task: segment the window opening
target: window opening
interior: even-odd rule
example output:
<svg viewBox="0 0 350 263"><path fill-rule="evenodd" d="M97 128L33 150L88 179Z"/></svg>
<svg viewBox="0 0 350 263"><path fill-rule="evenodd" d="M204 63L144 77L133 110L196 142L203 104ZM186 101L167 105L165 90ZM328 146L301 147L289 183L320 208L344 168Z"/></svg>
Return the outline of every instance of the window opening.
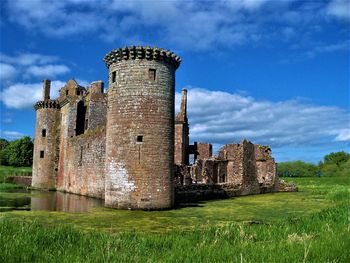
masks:
<svg viewBox="0 0 350 263"><path fill-rule="evenodd" d="M42 137L46 137L46 129L42 129Z"/></svg>
<svg viewBox="0 0 350 263"><path fill-rule="evenodd" d="M40 158L44 158L44 151L40 151Z"/></svg>
<svg viewBox="0 0 350 263"><path fill-rule="evenodd" d="M149 80L155 81L156 77L156 69L149 69Z"/></svg>
<svg viewBox="0 0 350 263"><path fill-rule="evenodd" d="M113 71L112 74L112 83L116 82L116 71Z"/></svg>
<svg viewBox="0 0 350 263"><path fill-rule="evenodd" d="M77 105L76 125L76 136L84 133L84 126L86 110L86 106L84 106L84 102L83 101L79 101Z"/></svg>
<svg viewBox="0 0 350 263"><path fill-rule="evenodd" d="M66 95L68 95L69 91L70 90L66 90Z"/></svg>
<svg viewBox="0 0 350 263"><path fill-rule="evenodd" d="M143 142L143 136L139 135L138 137L137 135L137 142Z"/></svg>

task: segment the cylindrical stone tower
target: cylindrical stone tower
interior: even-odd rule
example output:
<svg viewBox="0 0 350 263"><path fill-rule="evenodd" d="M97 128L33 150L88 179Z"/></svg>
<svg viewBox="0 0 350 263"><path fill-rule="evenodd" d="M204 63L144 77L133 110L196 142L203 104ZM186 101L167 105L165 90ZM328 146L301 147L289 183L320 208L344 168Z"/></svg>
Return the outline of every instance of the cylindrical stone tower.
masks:
<svg viewBox="0 0 350 263"><path fill-rule="evenodd" d="M34 146L33 163L32 186L36 188L47 189L56 189L56 179L58 163L58 131L57 131L60 119L60 110L59 103L55 100L50 100L50 80L44 80L43 95L43 100L37 102L34 106L36 113L36 122Z"/></svg>
<svg viewBox="0 0 350 263"><path fill-rule="evenodd" d="M174 107L175 85L175 72L181 61L179 57L170 51L159 48L133 46L113 50L105 56L104 60L109 70L109 86L107 92L108 99L107 108L106 141L106 170L105 193L105 206L126 209L163 209L172 207L174 200L173 177L174 155Z"/></svg>

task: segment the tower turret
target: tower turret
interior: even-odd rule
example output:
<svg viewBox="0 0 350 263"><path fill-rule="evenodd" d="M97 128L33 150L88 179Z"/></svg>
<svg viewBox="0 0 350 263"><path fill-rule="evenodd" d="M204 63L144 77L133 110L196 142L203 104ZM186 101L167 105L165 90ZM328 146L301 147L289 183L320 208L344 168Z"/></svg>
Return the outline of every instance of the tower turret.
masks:
<svg viewBox="0 0 350 263"><path fill-rule="evenodd" d="M170 51L159 48L133 46L113 50L105 56L104 60L109 70L109 85L107 93L108 99L107 108L106 143L106 171L105 194L105 206L129 209L162 209L172 207L174 199L173 180L174 148L174 110L175 72L181 61L179 57Z"/></svg>
<svg viewBox="0 0 350 263"><path fill-rule="evenodd" d="M36 188L49 189L54 189L56 186L56 178L58 162L58 128L60 117L60 108L59 103L55 100L50 100L50 80L44 80L43 85L43 100L37 102L34 106L36 113L36 122L33 159L33 169L32 186Z"/></svg>

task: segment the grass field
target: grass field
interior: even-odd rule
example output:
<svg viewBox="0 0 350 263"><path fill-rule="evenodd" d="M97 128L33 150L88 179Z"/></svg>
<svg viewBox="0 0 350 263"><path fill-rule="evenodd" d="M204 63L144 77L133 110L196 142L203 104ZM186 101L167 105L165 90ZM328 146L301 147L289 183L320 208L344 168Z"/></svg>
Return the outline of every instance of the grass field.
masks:
<svg viewBox="0 0 350 263"><path fill-rule="evenodd" d="M198 206L165 211L146 212L140 211L123 211L101 208L86 214L78 214L38 211L17 211L2 213L0 217L0 262L155 262L350 262L349 249L350 245L349 230L349 178L304 178L292 179L299 185L300 193L283 193L249 196L203 203Z"/></svg>

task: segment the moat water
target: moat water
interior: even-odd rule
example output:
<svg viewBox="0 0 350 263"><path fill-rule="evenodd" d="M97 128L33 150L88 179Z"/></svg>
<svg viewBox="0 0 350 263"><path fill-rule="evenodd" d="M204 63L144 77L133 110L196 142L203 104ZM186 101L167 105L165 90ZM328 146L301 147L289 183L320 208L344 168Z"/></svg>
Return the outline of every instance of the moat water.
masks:
<svg viewBox="0 0 350 263"><path fill-rule="evenodd" d="M89 212L95 207L103 207L104 203L104 200L87 197L73 194L59 192L53 191L41 191L21 189L14 189L10 190L6 190L0 191L0 212L3 212L16 210L39 211L37 210L48 211L56 211L76 213Z"/></svg>

